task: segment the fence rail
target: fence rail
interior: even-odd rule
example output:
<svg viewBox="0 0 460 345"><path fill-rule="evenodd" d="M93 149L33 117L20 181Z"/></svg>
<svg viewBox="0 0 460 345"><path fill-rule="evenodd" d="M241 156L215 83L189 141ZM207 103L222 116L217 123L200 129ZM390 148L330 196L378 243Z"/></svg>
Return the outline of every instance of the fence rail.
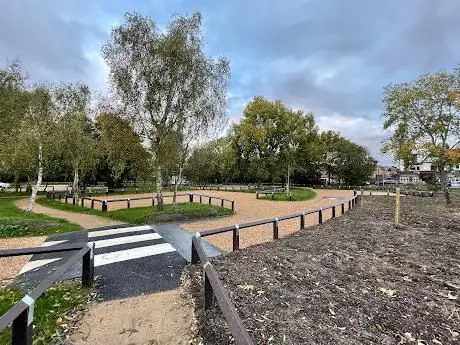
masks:
<svg viewBox="0 0 460 345"><path fill-rule="evenodd" d="M305 229L306 221L306 215L318 213L318 224L323 223L323 210L332 209L332 218L336 218L336 208L340 207L341 214L345 214L345 206L348 202L348 210L356 206L361 196L354 190L354 197L329 206L305 212L287 215L223 227L204 231L196 233L192 238L191 259L191 264L196 264L200 262L204 273L204 310L209 309L213 304L214 299L216 299L237 345L253 345L254 343L243 323L228 295L214 267L207 256L201 244L201 238L204 237L232 231L233 233L233 250L239 250L239 230L272 223L273 225L273 240L279 239L279 222L290 219L300 218L300 229Z"/></svg>
<svg viewBox="0 0 460 345"><path fill-rule="evenodd" d="M235 344L240 345L253 345L254 343L243 323L237 311L218 276L217 272L209 260L200 242L200 237L198 232L192 239L192 254L195 258L195 263L200 262L203 268L204 276L204 308L208 310L213 304L214 297L216 299L219 306L229 327L231 333L235 340Z"/></svg>
<svg viewBox="0 0 460 345"><path fill-rule="evenodd" d="M74 254L64 263L39 284L36 288L29 292L18 302L4 314L0 318L0 332L12 324L12 336L11 345L31 345L33 340L33 328L34 306L36 301L48 288L62 277L64 273L74 266L81 258L82 262L82 285L89 287L93 286L94 276L94 243L79 243L68 245L58 245L50 247L41 247L0 250L0 257L60 252L74 250L79 250Z"/></svg>
<svg viewBox="0 0 460 345"><path fill-rule="evenodd" d="M101 212L108 212L109 204L112 203L126 202L126 207L131 209L131 202L138 200L152 200L152 206L155 206L155 200L159 200L157 196L150 196L148 197L120 198L116 199L99 199L88 197L80 197L80 204L83 208L85 205L85 200L90 201L91 203L91 208L94 209L96 203L101 203ZM231 211L235 211L235 201L228 199L215 196L201 194L191 193L180 193L175 196L178 197L189 196L189 202L192 203L196 200L199 200L200 203L203 203L203 199L208 199L208 204L212 206L212 200L220 200L220 207L224 208L226 202L231 204ZM47 192L47 198L53 200L57 199L61 202L62 201L67 204L71 201L73 206L77 205L78 201L75 197L67 194L51 192ZM175 195L164 195L163 198L173 198Z"/></svg>

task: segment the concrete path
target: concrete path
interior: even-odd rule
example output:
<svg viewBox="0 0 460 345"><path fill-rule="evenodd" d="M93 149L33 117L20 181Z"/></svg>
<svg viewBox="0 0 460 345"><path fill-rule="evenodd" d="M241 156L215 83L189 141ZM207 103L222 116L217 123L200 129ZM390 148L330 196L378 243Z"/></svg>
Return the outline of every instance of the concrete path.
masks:
<svg viewBox="0 0 460 345"><path fill-rule="evenodd" d="M103 217L92 215L71 212L49 208L43 206L38 204L35 204L33 212L43 214L50 216L64 219L72 223L80 225L82 228L87 229L111 225L118 225L123 224L122 222ZM28 199L20 199L14 204L18 207L26 211L28 204Z"/></svg>

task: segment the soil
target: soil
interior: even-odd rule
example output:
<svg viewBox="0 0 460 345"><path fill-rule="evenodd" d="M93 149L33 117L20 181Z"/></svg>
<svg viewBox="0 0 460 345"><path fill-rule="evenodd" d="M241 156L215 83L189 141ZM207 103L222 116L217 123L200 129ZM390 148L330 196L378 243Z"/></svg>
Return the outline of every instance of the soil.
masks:
<svg viewBox="0 0 460 345"><path fill-rule="evenodd" d="M44 214L49 216L61 218L66 220L72 223L80 225L80 226L85 229L113 225L124 224L118 221L103 217L92 215L64 211L45 207L39 204L35 204L33 211L35 213ZM20 199L15 203L17 207L25 210L28 205L28 199Z"/></svg>
<svg viewBox="0 0 460 345"><path fill-rule="evenodd" d="M71 335L68 345L76 345L84 344L91 345L183 345L189 344L192 321L192 308L187 305L179 290L163 292L120 300L108 301L93 305L78 324L78 330Z"/></svg>
<svg viewBox="0 0 460 345"><path fill-rule="evenodd" d="M460 208L460 200L456 200L450 208L440 198L401 197L401 227L394 227L394 197L366 196L362 207L355 208L344 216L299 232L280 240L237 251L212 260L255 344L460 344L460 218L457 213ZM202 273L194 266L190 270L196 296L198 317L201 322L200 334L204 337L203 344L231 344L231 336L217 306L203 314L200 307L201 297Z"/></svg>
<svg viewBox="0 0 460 345"><path fill-rule="evenodd" d="M15 278L20 269L28 262L31 256L15 256L17 257L0 258L0 286L6 286L8 282ZM47 237L24 237L22 238L4 238L0 239L0 249L35 247L40 246Z"/></svg>

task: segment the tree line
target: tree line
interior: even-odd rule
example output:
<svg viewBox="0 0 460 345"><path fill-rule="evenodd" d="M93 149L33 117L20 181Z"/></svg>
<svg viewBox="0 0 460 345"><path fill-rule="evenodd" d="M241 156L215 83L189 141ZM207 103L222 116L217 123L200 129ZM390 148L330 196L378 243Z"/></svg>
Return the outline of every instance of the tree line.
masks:
<svg viewBox="0 0 460 345"><path fill-rule="evenodd" d="M272 101L256 96L245 108L240 122L235 124L226 137L214 140L194 150L191 154L185 172L188 179L198 183L227 183L231 182L252 183L286 183L288 189L291 181L298 184L320 184L320 182L354 185L360 185L370 180L377 163L371 156L366 148L350 141L334 131L319 132L313 114L291 109L279 101ZM321 176L327 180L321 182Z"/></svg>

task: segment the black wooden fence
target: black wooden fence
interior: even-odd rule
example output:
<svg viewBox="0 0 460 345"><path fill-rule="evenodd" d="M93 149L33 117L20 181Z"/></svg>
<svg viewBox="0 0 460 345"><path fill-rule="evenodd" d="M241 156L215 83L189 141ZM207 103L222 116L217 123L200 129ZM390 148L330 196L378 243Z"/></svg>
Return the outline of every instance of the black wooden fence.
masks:
<svg viewBox="0 0 460 345"><path fill-rule="evenodd" d="M62 275L75 265L80 260L82 260L82 284L87 287L92 287L94 278L94 243L78 243L76 244L65 244L48 247L42 247L0 250L0 258L5 257L49 253L79 250L74 254L64 263L39 284L36 288L29 292L17 303L4 314L0 318L0 332L10 325L12 325L12 334L11 345L31 345L33 340L33 329L34 307L36 301L48 288L62 277Z"/></svg>
<svg viewBox="0 0 460 345"><path fill-rule="evenodd" d="M85 205L85 201L89 201L92 209L96 208L96 203L100 203L102 212L107 212L110 203L116 203L125 202L127 208L131 208L131 202L138 200L151 200L153 206L155 206L155 200L158 200L157 196L151 196L147 197L122 198L114 199L105 199L105 200L88 197L80 197L80 204L83 208ZM203 203L207 200L209 205L213 205L212 200L218 200L218 205L223 208L229 205L232 211L235 211L235 201L215 196L201 194L189 193L184 193L180 194L177 194L176 197L188 196L188 202L196 202ZM77 205L77 199L71 195L61 193L47 192L47 198L62 201L67 204L71 201L74 206ZM173 198L173 195L164 195L163 198Z"/></svg>
<svg viewBox="0 0 460 345"><path fill-rule="evenodd" d="M357 205L361 196L354 190L354 196L348 200L344 200L333 205L306 212L282 216L219 228L196 233L192 238L191 259L192 264L201 263L204 273L204 309L211 307L215 298L226 320L236 344L241 345L252 345L254 343L243 323L228 295L216 271L205 252L201 244L201 238L204 237L232 231L233 235L233 250L238 250L240 246L239 237L239 233L241 229L254 227L271 223L273 224L273 240L279 239L279 222L290 219L300 218L300 229L305 229L306 225L306 215L311 214L318 213L318 224L323 223L323 211L330 209L332 210L332 215L331 219L337 216L337 208L343 216L345 212L345 205L348 205L348 211Z"/></svg>

